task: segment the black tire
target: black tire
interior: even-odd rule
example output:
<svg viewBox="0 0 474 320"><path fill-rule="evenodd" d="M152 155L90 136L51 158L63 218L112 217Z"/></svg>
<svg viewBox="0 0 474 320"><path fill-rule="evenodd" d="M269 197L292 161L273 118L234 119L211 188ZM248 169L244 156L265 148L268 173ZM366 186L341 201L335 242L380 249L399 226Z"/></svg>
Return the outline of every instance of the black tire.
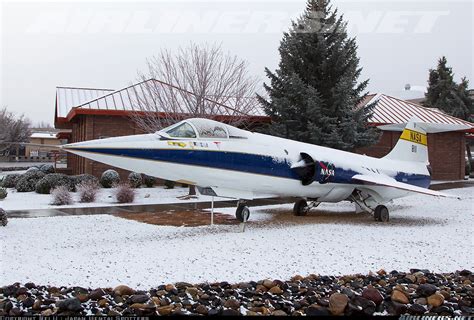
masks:
<svg viewBox="0 0 474 320"><path fill-rule="evenodd" d="M293 212L295 216L306 216L309 210L308 209L308 205L306 200L305 199L301 199L297 201L296 201L294 205Z"/></svg>
<svg viewBox="0 0 474 320"><path fill-rule="evenodd" d="M374 218L376 221L383 222L388 222L389 220L389 213L388 208L382 205L378 205L375 209L374 214Z"/></svg>
<svg viewBox="0 0 474 320"><path fill-rule="evenodd" d="M241 222L245 222L249 220L250 216L250 211L248 207L244 205L240 205L237 207L236 214L236 219Z"/></svg>

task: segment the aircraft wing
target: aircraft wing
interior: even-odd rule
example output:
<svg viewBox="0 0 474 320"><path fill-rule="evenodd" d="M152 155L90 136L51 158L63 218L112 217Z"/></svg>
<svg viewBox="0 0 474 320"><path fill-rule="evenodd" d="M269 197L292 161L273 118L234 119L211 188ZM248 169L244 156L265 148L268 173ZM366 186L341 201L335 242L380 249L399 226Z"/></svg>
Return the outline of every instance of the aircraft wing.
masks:
<svg viewBox="0 0 474 320"><path fill-rule="evenodd" d="M458 197L444 193L416 186L411 185L406 183L399 182L392 178L384 175L367 175L359 174L352 177L353 180L360 181L369 184L388 187L392 187L398 189L419 193L435 196L455 198L459 198Z"/></svg>

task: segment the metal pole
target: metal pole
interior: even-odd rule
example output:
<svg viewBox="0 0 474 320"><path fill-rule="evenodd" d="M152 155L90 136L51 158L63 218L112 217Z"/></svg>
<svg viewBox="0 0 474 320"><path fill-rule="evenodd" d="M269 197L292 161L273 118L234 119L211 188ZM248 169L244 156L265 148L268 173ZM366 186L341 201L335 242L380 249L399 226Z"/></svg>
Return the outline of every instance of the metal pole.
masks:
<svg viewBox="0 0 474 320"><path fill-rule="evenodd" d="M211 199L211 225L215 224L214 223L214 196L212 196Z"/></svg>

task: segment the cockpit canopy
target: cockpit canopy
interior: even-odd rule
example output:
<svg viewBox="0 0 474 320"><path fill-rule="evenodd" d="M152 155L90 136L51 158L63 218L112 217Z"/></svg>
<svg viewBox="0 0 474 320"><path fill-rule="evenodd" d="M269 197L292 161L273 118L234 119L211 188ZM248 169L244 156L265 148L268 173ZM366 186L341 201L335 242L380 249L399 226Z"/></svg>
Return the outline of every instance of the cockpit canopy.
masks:
<svg viewBox="0 0 474 320"><path fill-rule="evenodd" d="M197 138L220 139L246 139L248 134L246 131L213 120L201 118L190 118L182 121L178 123L163 129L157 132L159 135L171 138Z"/></svg>

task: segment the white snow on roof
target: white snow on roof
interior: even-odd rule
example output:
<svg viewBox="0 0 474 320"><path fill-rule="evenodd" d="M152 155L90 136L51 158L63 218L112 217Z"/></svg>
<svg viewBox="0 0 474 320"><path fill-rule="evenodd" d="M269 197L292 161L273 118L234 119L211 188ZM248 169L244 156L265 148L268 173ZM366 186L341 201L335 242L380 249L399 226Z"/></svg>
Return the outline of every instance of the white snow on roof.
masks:
<svg viewBox="0 0 474 320"><path fill-rule="evenodd" d="M56 134L57 133L43 132L35 132L31 134L31 138L35 138L52 139L57 139Z"/></svg>
<svg viewBox="0 0 474 320"><path fill-rule="evenodd" d="M376 94L366 104L376 103L373 115L369 120L369 122L383 125L384 124L405 124L413 117L418 117L422 122L438 125L451 125L453 130L460 130L473 129L474 125L471 123L449 115L440 112L433 108L427 108L413 102L403 100L383 94Z"/></svg>
<svg viewBox="0 0 474 320"><path fill-rule="evenodd" d="M67 115L72 108L82 104L87 101L91 100L104 95L114 90L109 89L80 88L68 87L56 87L56 99L57 117L63 118L67 117Z"/></svg>
<svg viewBox="0 0 474 320"><path fill-rule="evenodd" d="M209 98L202 99L193 93L163 82L155 79L150 79L119 90L107 92L103 95L82 103L77 108L101 110L139 111L170 112L188 114L196 114L196 108L200 105L205 114L234 116L241 115L264 116L265 114L256 99L252 97L221 97L213 99ZM166 105L166 109L162 108Z"/></svg>

